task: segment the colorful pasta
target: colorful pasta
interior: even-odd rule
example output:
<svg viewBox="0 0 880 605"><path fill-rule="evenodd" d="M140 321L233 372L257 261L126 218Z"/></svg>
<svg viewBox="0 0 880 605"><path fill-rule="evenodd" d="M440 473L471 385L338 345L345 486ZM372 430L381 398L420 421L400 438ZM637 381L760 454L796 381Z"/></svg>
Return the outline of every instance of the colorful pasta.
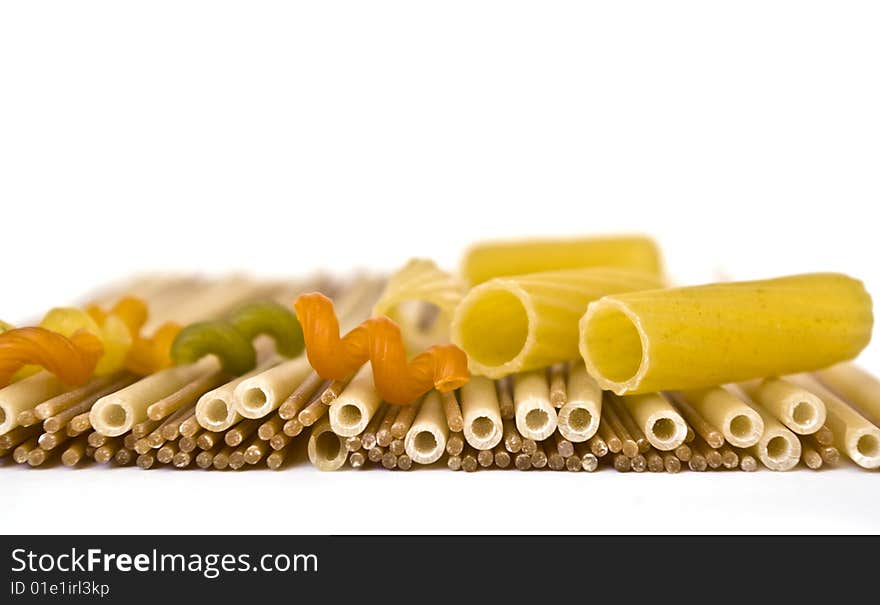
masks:
<svg viewBox="0 0 880 605"><path fill-rule="evenodd" d="M28 327L9 330L0 335L0 386L8 385L15 374L23 367L31 364L40 366L56 376L63 382L72 386L83 385L93 374L96 366L104 351L101 341L91 332L80 330L76 332L69 338L58 333L42 327Z"/></svg>
<svg viewBox="0 0 880 605"><path fill-rule="evenodd" d="M387 402L404 405L409 404L435 386L440 391L455 390L468 380L466 357L460 349L452 345L434 345L408 362L399 327L388 318L373 318L364 322L344 336L340 337L338 320L335 314L332 301L320 293L300 295L294 306L303 329L309 363L322 378L333 380L343 380L351 376L366 362L370 361L376 388Z"/></svg>
<svg viewBox="0 0 880 605"><path fill-rule="evenodd" d="M171 348L171 358L178 364L192 363L211 353L219 358L225 371L237 375L246 373L256 366L258 357L252 341L261 334L272 337L278 354L295 356L302 352L304 346L301 327L294 314L278 303L266 301L248 304L233 312L228 319L199 322L187 326L176 337Z"/></svg>
<svg viewBox="0 0 880 605"><path fill-rule="evenodd" d="M655 276L612 268L594 268L548 272L492 279L472 289L457 307L452 326L452 340L468 354L470 370L476 374L496 378L521 371L542 368L552 364L576 358L578 354L578 322L590 302L609 294L656 288L662 284Z"/></svg>
<svg viewBox="0 0 880 605"><path fill-rule="evenodd" d="M608 238L596 240L520 243L508 248L509 258L496 257L497 245L480 246L465 265L492 277L464 293L458 280L427 260L412 260L389 279L359 275L342 285L324 275L298 282L190 278L127 283L126 290L144 297L120 296L119 288L105 291L97 305L52 309L37 328L0 327L0 408L0 455L26 465L107 463L119 466L229 469L296 464L304 448L318 469L379 467L404 471L435 463L468 473L491 467L561 471L677 472L734 469L812 470L849 462L871 469L880 467L880 381L850 364L822 367L855 356L869 340L873 321L872 302L859 281L837 274L806 275L762 281L664 289L656 247L646 238ZM512 275L500 273L572 263L588 266ZM337 298L302 293L306 283ZM298 296L291 309L282 303Z"/></svg>
<svg viewBox="0 0 880 605"><path fill-rule="evenodd" d="M659 249L652 239L642 236L612 236L568 239L534 239L481 243L471 247L465 255L462 267L463 278L473 287L492 278L550 271L596 267L613 267L637 271L660 277L662 273L662 264Z"/></svg>
<svg viewBox="0 0 880 605"><path fill-rule="evenodd" d="M818 369L856 356L869 342L873 323L872 302L861 282L841 274L826 273L801 275L761 281L729 283L612 295L590 304L580 323L580 350L588 370L602 388L619 394L706 387L731 382Z"/></svg>

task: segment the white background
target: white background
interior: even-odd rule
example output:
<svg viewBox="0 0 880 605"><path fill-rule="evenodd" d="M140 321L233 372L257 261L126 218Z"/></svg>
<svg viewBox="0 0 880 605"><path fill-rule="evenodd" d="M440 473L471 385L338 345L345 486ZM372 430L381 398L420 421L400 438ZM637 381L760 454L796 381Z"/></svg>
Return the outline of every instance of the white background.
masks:
<svg viewBox="0 0 880 605"><path fill-rule="evenodd" d="M880 297L876 211L880 195L880 6L875 2L479 2L174 2L5 2L0 9L0 250L3 266L0 317L20 322L108 280L144 269L246 270L271 275L300 274L314 269L393 268L412 255L430 256L453 268L467 243L488 236L645 231L662 241L671 274L681 283L836 269L859 277ZM855 472L669 476L419 472L321 474L303 466L287 472L212 473L0 468L0 531L318 531L493 531L880 531L873 505L880 493L877 474ZM880 346L873 344L862 357L867 368L880 372ZM193 507L192 516L164 513L175 500ZM472 499L484 503L483 513L466 513ZM370 507L348 510L355 493Z"/></svg>

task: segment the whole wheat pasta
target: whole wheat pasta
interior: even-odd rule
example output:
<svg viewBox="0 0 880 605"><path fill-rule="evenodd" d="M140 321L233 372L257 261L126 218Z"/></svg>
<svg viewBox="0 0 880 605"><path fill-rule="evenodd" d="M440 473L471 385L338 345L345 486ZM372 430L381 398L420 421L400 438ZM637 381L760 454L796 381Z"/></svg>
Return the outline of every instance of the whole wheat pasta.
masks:
<svg viewBox="0 0 880 605"><path fill-rule="evenodd" d="M403 439L393 439L388 446L388 450L394 455L399 457L405 453L405 447Z"/></svg>
<svg viewBox="0 0 880 605"><path fill-rule="evenodd" d="M37 437L31 437L18 445L13 451L13 460L18 464L23 464L27 463L30 452L38 447Z"/></svg>
<svg viewBox="0 0 880 605"><path fill-rule="evenodd" d="M839 364L832 367L821 370L815 373L822 383L854 407L876 426L880 426L880 380L854 364Z"/></svg>
<svg viewBox="0 0 880 605"><path fill-rule="evenodd" d="M463 433L467 442L478 450L491 450L501 441L503 434L503 428L495 385L492 380L482 377L474 377L460 389L461 411L463 418Z"/></svg>
<svg viewBox="0 0 880 605"><path fill-rule="evenodd" d="M469 284L476 285L495 277L555 270L595 267L615 267L636 270L659 276L662 271L660 253L654 241L647 237L635 235L563 239L533 239L479 243L468 250L463 261L462 273Z"/></svg>
<svg viewBox="0 0 880 605"><path fill-rule="evenodd" d="M283 449L289 445L292 439L293 438L283 433L278 433L272 437L269 441L270 446L273 450L278 451Z"/></svg>
<svg viewBox="0 0 880 605"><path fill-rule="evenodd" d="M555 433L551 438L560 453L565 459L575 454L574 444L570 441L566 439L559 433Z"/></svg>
<svg viewBox="0 0 880 605"><path fill-rule="evenodd" d="M695 433L695 437L686 436L685 442L690 443L697 436L701 437L712 447L720 447L724 442L724 437L722 433L701 414L678 392L670 392L670 396L674 399L676 408L685 420L688 428Z"/></svg>
<svg viewBox="0 0 880 605"><path fill-rule="evenodd" d="M19 426L18 417L22 411L33 408L51 398L56 396L65 390L64 383L48 372L41 372L11 384L0 389L0 434L6 433Z"/></svg>
<svg viewBox="0 0 880 605"><path fill-rule="evenodd" d="M171 463L175 468L182 469L187 467L191 465L194 459L194 457L191 452L178 451L173 457Z"/></svg>
<svg viewBox="0 0 880 605"><path fill-rule="evenodd" d="M792 431L800 435L816 433L825 423L826 409L822 400L811 392L783 379L772 378L764 380L740 384L741 386L752 399L773 415Z"/></svg>
<svg viewBox="0 0 880 605"><path fill-rule="evenodd" d="M18 427L4 434L0 435L0 449L8 450L12 449L23 442L32 437L37 437L40 432L40 427L36 426L32 426L30 427Z"/></svg>
<svg viewBox="0 0 880 605"><path fill-rule="evenodd" d="M382 404L360 436L361 438L362 447L367 450L371 449L377 445L377 433L385 417L389 412L392 407L387 404Z"/></svg>
<svg viewBox="0 0 880 605"><path fill-rule="evenodd" d="M441 400L449 429L453 432L457 433L462 431L464 426L464 420L458 400L454 392L446 392L440 394Z"/></svg>
<svg viewBox="0 0 880 605"><path fill-rule="evenodd" d="M813 448L811 444L802 440L802 460L807 467L813 470L818 470L823 466L824 462L820 454Z"/></svg>
<svg viewBox="0 0 880 605"><path fill-rule="evenodd" d="M532 274L493 279L472 289L457 308L451 328L452 341L467 353L471 373L496 378L517 372L531 370L576 358L578 354L578 322L589 303L609 294L661 287L658 279L648 275L612 269L597 268Z"/></svg>
<svg viewBox="0 0 880 605"><path fill-rule="evenodd" d="M294 359L281 363L243 381L238 384L233 393L232 404L235 410L242 416L246 418L262 418L279 407L309 375L311 369L305 356L301 356Z"/></svg>
<svg viewBox="0 0 880 605"><path fill-rule="evenodd" d="M614 412L617 416L629 434L636 443L639 453L643 454L648 452L651 448L651 444L642 429L634 419L629 410L620 399L612 396L607 401L613 408Z"/></svg>
<svg viewBox="0 0 880 605"><path fill-rule="evenodd" d="M861 282L841 274L824 273L800 275L761 281L728 283L611 295L589 305L580 323L580 350L589 371L602 388L621 394L676 389L691 389L770 376L813 370L855 357L869 343L873 321L871 300Z"/></svg>
<svg viewBox="0 0 880 605"><path fill-rule="evenodd" d="M639 473L647 471L647 462L645 457L641 454L638 454L631 459L631 471Z"/></svg>
<svg viewBox="0 0 880 605"><path fill-rule="evenodd" d="M325 417L312 427L307 449L309 460L318 469L324 471L336 471L344 465L348 455L342 438L332 431L330 420Z"/></svg>
<svg viewBox="0 0 880 605"><path fill-rule="evenodd" d="M679 394L693 409L713 427L717 427L721 432L723 436L731 445L742 448L749 447L757 443L764 431L763 422L759 414L740 398L723 387L714 387L706 389L698 389Z"/></svg>
<svg viewBox="0 0 880 605"><path fill-rule="evenodd" d="M120 375L113 375L93 379L84 385L75 389L69 390L43 402L34 407L32 410L37 420L45 420L75 406L89 396L117 383L120 379Z"/></svg>
<svg viewBox="0 0 880 605"><path fill-rule="evenodd" d="M156 461L156 455L151 451L143 454L138 455L136 459L136 465L144 470L149 470L155 465Z"/></svg>
<svg viewBox="0 0 880 605"><path fill-rule="evenodd" d="M317 373L311 372L303 381L287 398L278 409L279 416L284 419L288 420L296 417L306 403L308 403L316 391L322 390L322 384L324 389L329 390L330 385L323 380Z"/></svg>
<svg viewBox="0 0 880 605"><path fill-rule="evenodd" d="M545 371L533 371L525 373L517 374L514 378L514 399L516 427L521 435L539 441L548 438L557 429L557 414L549 400L549 387Z"/></svg>
<svg viewBox="0 0 880 605"><path fill-rule="evenodd" d="M559 452L557 446L553 443L551 439L549 439L542 443L542 447L547 457L547 467L551 469L551 470L560 471L565 469L565 459Z"/></svg>
<svg viewBox="0 0 880 605"><path fill-rule="evenodd" d="M404 439L420 409L421 402L416 402L408 406L404 406L400 408L391 426L390 433L396 439Z"/></svg>
<svg viewBox="0 0 880 605"><path fill-rule="evenodd" d="M655 473L664 471L664 462L662 456L656 450L651 450L646 454L647 470Z"/></svg>
<svg viewBox="0 0 880 605"><path fill-rule="evenodd" d="M261 440L268 441L275 435L281 432L285 421L281 417L276 414L274 414L262 423L258 429L258 434Z"/></svg>
<svg viewBox="0 0 880 605"><path fill-rule="evenodd" d="M601 458L607 455L609 451L609 447L600 435L595 435L586 442L591 453L598 458ZM580 455L583 457L583 453Z"/></svg>
<svg viewBox="0 0 880 605"><path fill-rule="evenodd" d="M289 454L289 448L273 451L266 459L267 467L273 470L280 470L283 466Z"/></svg>
<svg viewBox="0 0 880 605"><path fill-rule="evenodd" d="M575 443L586 441L595 435L598 430L602 407L602 393L597 384L587 373L583 363L578 362L573 364L569 372L567 387L567 401L558 412L558 430L567 439Z"/></svg>
<svg viewBox="0 0 880 605"><path fill-rule="evenodd" d="M609 394L603 406L603 418L618 437L621 445L620 450L626 457L632 458L638 454L638 446L635 440L621 421L617 413L617 408L610 399L611 395Z"/></svg>
<svg viewBox="0 0 880 605"><path fill-rule="evenodd" d="M491 450L477 450L477 459L479 466L483 468L487 468L491 467L494 463L494 452Z"/></svg>
<svg viewBox="0 0 880 605"><path fill-rule="evenodd" d="M677 473L681 471L681 460L676 456L672 453L668 452L663 454L664 470L668 473L673 474Z"/></svg>
<svg viewBox="0 0 880 605"><path fill-rule="evenodd" d="M515 416L515 408L512 393L512 381L511 377L506 377L496 380L496 388L498 396L500 412L502 419L513 419Z"/></svg>
<svg viewBox="0 0 880 605"><path fill-rule="evenodd" d="M71 441L61 456L62 465L70 467L75 466L84 458L87 444L85 437L78 437Z"/></svg>
<svg viewBox="0 0 880 605"><path fill-rule="evenodd" d="M357 373L348 385L330 406L329 415L330 422L333 432L342 437L354 436L363 432L378 409L382 401L380 395L375 389L369 365L364 365Z"/></svg>
<svg viewBox="0 0 880 605"><path fill-rule="evenodd" d="M503 438L505 449L510 453L515 454L520 452L522 445L522 438L511 419L503 419Z"/></svg>
<svg viewBox="0 0 880 605"><path fill-rule="evenodd" d="M385 452L385 448L377 445L369 450L368 451L368 457L369 461L376 463L381 463Z"/></svg>
<svg viewBox="0 0 880 605"><path fill-rule="evenodd" d="M392 442L394 438L391 432L391 428L400 410L400 406L394 405L389 405L376 433L376 440L378 445L387 448Z"/></svg>
<svg viewBox="0 0 880 605"><path fill-rule="evenodd" d="M397 457L397 469L406 471L412 469L413 462L407 454L403 453Z"/></svg>
<svg viewBox="0 0 880 605"><path fill-rule="evenodd" d="M150 420L161 420L180 409L193 406L202 395L207 391L226 381L227 376L223 371L218 371L200 375L185 385L180 389L148 406L147 415Z"/></svg>
<svg viewBox="0 0 880 605"><path fill-rule="evenodd" d="M614 431L608 422L608 414L605 414L599 425L598 432L598 436L606 446L608 451L613 454L619 453L622 449L622 442L619 436Z"/></svg>
<svg viewBox="0 0 880 605"><path fill-rule="evenodd" d="M93 427L100 432L109 436L117 436L126 433L136 424L147 418L147 408L153 403L179 390L200 376L217 371L217 361L211 357L207 357L191 365L172 367L147 377L117 392L106 395L97 401L90 412L90 421Z"/></svg>
<svg viewBox="0 0 880 605"><path fill-rule="evenodd" d="M388 470L392 470L397 467L398 457L391 452L387 450L383 455L381 461L382 466Z"/></svg>
<svg viewBox="0 0 880 605"><path fill-rule="evenodd" d="M493 451L494 463L496 467L503 469L508 468L512 461L510 453L500 444L495 446Z"/></svg>
<svg viewBox="0 0 880 605"><path fill-rule="evenodd" d="M549 367L549 378L550 382L549 387L551 404L557 409L562 408L565 404L568 398L566 385L567 363L559 363Z"/></svg>
<svg viewBox="0 0 880 605"><path fill-rule="evenodd" d="M283 429L284 434L292 438L298 436L304 429L303 425L298 418L294 418L285 422Z"/></svg>
<svg viewBox="0 0 880 605"><path fill-rule="evenodd" d="M825 387L811 375L799 375L788 378L794 383L807 389L819 396L824 401L827 412L827 423L834 435L836 447L843 452L854 462L863 468L872 469L880 467L880 429L852 408L842 399Z"/></svg>
<svg viewBox="0 0 880 605"><path fill-rule="evenodd" d="M313 425L327 414L329 410L329 406L322 401L324 393L319 393L297 414L297 419L304 428Z"/></svg>
<svg viewBox="0 0 880 605"><path fill-rule="evenodd" d="M253 435L255 435L261 421L254 419L248 419L240 422L225 433L224 440L228 446L235 447L240 445Z"/></svg>
<svg viewBox="0 0 880 605"><path fill-rule="evenodd" d="M448 340L449 326L454 311L464 294L465 287L456 277L439 269L433 261L422 259L412 259L390 277L381 296L373 308L373 315L385 315L400 325L407 347L414 351L421 350L431 345ZM432 305L438 311L437 316L430 326L422 326L418 317L419 303Z"/></svg>
<svg viewBox="0 0 880 605"><path fill-rule="evenodd" d="M404 440L405 452L415 464L430 464L440 459L446 449L449 430L438 391L431 391L424 398L420 410Z"/></svg>
<svg viewBox="0 0 880 605"><path fill-rule="evenodd" d="M722 457L722 463L725 468L730 469L738 468L740 460L736 451L728 445L723 445L719 450Z"/></svg>
<svg viewBox="0 0 880 605"><path fill-rule="evenodd" d="M349 463L352 468L358 469L363 468L368 458L361 452L352 452L349 456Z"/></svg>

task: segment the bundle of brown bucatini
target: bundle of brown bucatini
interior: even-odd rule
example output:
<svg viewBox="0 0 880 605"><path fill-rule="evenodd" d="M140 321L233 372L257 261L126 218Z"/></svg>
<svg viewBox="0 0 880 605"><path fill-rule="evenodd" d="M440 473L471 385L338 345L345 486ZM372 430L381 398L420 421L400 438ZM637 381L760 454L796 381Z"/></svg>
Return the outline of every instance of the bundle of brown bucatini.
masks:
<svg viewBox="0 0 880 605"><path fill-rule="evenodd" d="M407 470L423 464L470 471L487 468L544 469L592 472L605 466L621 471L791 470L800 464L812 470L851 462L864 469L880 468L880 381L850 362L869 344L873 322L872 301L860 281L838 273L805 274L765 280L673 287L666 279L657 245L645 236L480 243L467 251L460 273L446 273L429 260L413 259L387 279L365 275L344 281L322 275L298 281L268 281L237 277L150 276L104 290L85 305L50 309L38 324L20 327L0 322L0 458L24 465L105 463L125 466L216 469L283 468L306 458L320 470L378 467Z"/></svg>

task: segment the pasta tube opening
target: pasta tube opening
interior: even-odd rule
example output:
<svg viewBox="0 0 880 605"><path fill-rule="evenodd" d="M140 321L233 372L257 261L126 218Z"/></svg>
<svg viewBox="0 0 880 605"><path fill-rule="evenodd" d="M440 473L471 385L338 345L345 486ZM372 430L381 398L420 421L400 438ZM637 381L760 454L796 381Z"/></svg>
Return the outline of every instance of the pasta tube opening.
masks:
<svg viewBox="0 0 880 605"><path fill-rule="evenodd" d="M521 366L520 359L526 352L526 344L535 339L531 328L534 324L530 311L527 297L518 295L514 292L493 284L482 289L482 295L469 297L458 313L456 331L461 334L462 347L468 354L471 361L483 366L499 366L517 368ZM488 316L493 318L491 322L485 320Z"/></svg>
<svg viewBox="0 0 880 605"><path fill-rule="evenodd" d="M601 300L589 306L580 326L583 336L581 350L587 368L592 376L605 378L611 389L618 393L620 389L629 390L638 383L645 371L645 352L647 338L640 329L638 317L631 313L624 305L612 300Z"/></svg>

